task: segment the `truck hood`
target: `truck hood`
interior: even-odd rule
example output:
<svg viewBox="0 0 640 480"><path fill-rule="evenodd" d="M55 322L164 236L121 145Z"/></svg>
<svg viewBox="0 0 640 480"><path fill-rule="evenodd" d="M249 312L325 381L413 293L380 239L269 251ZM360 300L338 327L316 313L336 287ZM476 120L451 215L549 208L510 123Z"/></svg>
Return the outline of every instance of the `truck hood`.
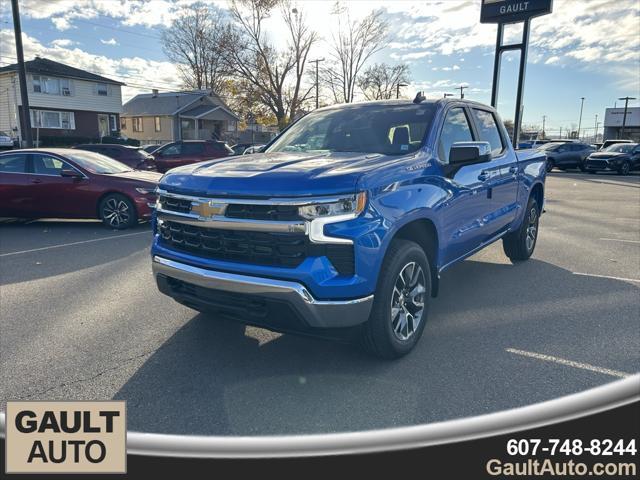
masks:
<svg viewBox="0 0 640 480"><path fill-rule="evenodd" d="M344 152L322 153L278 152L227 157L176 168L167 172L161 181L160 187L176 193L217 196L268 197L331 195L329 194L355 193L358 180L362 174L400 157L379 154L349 153Z"/></svg>

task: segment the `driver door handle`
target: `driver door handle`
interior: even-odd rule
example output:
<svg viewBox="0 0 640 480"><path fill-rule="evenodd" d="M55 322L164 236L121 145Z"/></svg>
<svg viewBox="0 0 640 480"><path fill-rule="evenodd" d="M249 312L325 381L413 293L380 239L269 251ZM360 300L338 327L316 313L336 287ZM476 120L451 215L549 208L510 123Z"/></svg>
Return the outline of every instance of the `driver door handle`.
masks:
<svg viewBox="0 0 640 480"><path fill-rule="evenodd" d="M516 166L511 166L509 169L509 173L512 174L516 174L518 171L518 167Z"/></svg>
<svg viewBox="0 0 640 480"><path fill-rule="evenodd" d="M483 170L478 176L478 180L483 182L487 180L490 177L489 172Z"/></svg>
<svg viewBox="0 0 640 480"><path fill-rule="evenodd" d="M31 183L35 184L39 184L43 182L41 181L43 180L35 178L37 179L33 179L32 178Z"/></svg>

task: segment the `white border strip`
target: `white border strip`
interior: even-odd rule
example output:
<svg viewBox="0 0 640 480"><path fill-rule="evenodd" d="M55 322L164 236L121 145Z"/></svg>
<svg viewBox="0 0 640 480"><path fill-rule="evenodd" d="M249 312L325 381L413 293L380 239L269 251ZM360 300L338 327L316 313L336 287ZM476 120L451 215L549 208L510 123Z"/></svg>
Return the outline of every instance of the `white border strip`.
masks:
<svg viewBox="0 0 640 480"><path fill-rule="evenodd" d="M640 373L630 377L582 392L532 405L490 414L417 426L349 433L323 434L290 436L260 436L252 437L175 435L127 432L127 450L129 454L157 456L231 458L295 457L363 453L407 449L439 444L445 444L504 434L561 422L597 413L640 400ZM5 413L0 413L0 427L3 437L5 429Z"/></svg>

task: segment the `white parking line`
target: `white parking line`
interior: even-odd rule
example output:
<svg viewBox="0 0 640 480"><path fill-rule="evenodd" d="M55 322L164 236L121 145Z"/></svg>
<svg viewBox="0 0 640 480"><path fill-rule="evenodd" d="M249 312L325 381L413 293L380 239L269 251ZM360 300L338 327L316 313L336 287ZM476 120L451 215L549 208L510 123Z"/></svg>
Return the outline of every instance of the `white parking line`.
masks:
<svg viewBox="0 0 640 480"><path fill-rule="evenodd" d="M620 277L603 275L592 274L586 273L576 272L572 272L574 275L587 276L599 278L604 278L616 280L640 283L640 279L636 279Z"/></svg>
<svg viewBox="0 0 640 480"><path fill-rule="evenodd" d="M621 378L631 376L631 374L615 370L599 367L584 363L577 362L553 356L511 348L507 348L506 351L511 353L540 360L546 361L581 369Z"/></svg>
<svg viewBox="0 0 640 480"><path fill-rule="evenodd" d="M623 239L605 238L600 238L600 240L607 241L615 241L619 242L628 243L640 244L640 241Z"/></svg>
<svg viewBox="0 0 640 480"><path fill-rule="evenodd" d="M150 232L147 231L143 232L139 232L120 235L113 235L96 239L93 239L80 241L43 247L20 251L5 253L0 255L0 257L3 257L28 253L39 251L83 244L97 242L111 239L115 239L145 234L150 236Z"/></svg>

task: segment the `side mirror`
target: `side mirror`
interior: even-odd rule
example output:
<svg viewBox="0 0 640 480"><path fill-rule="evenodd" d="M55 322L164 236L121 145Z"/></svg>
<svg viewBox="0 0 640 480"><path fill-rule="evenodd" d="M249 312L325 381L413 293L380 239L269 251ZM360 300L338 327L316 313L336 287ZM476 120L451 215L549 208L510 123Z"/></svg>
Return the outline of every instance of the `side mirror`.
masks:
<svg viewBox="0 0 640 480"><path fill-rule="evenodd" d="M82 178L82 176L79 172L75 170L70 168L65 168L67 169L62 169L60 172L60 176L64 177L75 178Z"/></svg>
<svg viewBox="0 0 640 480"><path fill-rule="evenodd" d="M491 148L489 142L456 142L451 146L449 154L449 163L452 165L469 165L487 162L491 160Z"/></svg>

